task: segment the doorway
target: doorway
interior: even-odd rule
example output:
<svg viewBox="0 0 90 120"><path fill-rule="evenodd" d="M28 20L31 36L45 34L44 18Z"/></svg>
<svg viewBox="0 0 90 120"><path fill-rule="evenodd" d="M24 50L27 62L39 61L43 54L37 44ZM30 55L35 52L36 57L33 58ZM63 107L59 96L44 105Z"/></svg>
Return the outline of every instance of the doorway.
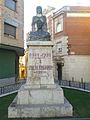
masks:
<svg viewBox="0 0 90 120"><path fill-rule="evenodd" d="M62 79L62 65L59 63L57 63L57 65L58 77L59 85Z"/></svg>

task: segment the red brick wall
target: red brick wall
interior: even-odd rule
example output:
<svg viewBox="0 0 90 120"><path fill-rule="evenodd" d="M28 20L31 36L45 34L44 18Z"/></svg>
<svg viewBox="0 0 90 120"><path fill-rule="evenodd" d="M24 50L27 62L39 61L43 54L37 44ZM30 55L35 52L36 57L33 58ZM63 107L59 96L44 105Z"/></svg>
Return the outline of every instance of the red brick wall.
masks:
<svg viewBox="0 0 90 120"><path fill-rule="evenodd" d="M67 17L67 12L69 12L69 11L64 11L63 16L63 22L64 20L63 27L63 31L61 32L55 33L55 20L56 18L53 19L54 23L53 21L53 30L54 40L58 39L62 36L66 36L64 35L68 36L68 40L69 48L70 52L74 52L77 55L90 55L90 17ZM73 6L71 7L70 7L70 13L74 13L72 12L76 13L80 12L81 14L83 11L83 14L89 13L90 15L90 7L87 7L83 6L85 7L75 6L75 7ZM60 17L62 14L57 15L57 13L54 15L58 18L60 18Z"/></svg>
<svg viewBox="0 0 90 120"><path fill-rule="evenodd" d="M70 50L71 52L75 52L75 54L86 55L84 54L89 55L90 55L90 17L80 17L82 18L78 17L67 17L65 20L65 32L68 36L68 44L70 44Z"/></svg>

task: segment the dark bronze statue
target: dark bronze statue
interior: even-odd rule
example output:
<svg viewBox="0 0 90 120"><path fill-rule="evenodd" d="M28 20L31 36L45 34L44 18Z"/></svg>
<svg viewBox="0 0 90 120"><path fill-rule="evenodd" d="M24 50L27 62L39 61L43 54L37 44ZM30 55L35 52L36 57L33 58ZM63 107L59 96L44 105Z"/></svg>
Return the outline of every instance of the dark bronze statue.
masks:
<svg viewBox="0 0 90 120"><path fill-rule="evenodd" d="M47 25L46 20L46 16L43 16L42 13L42 9L39 5L36 9L36 11L37 15L33 17L32 22L32 31L36 31L37 30L37 26L36 25L38 20L41 20L43 24L42 27L43 30L46 31L47 31Z"/></svg>
<svg viewBox="0 0 90 120"><path fill-rule="evenodd" d="M39 5L36 9L37 15L33 17L32 22L32 30L29 34L28 36L28 40L33 41L38 41L36 40L41 41L49 41L50 39L50 34L47 32L47 28L46 17L42 15L42 9Z"/></svg>

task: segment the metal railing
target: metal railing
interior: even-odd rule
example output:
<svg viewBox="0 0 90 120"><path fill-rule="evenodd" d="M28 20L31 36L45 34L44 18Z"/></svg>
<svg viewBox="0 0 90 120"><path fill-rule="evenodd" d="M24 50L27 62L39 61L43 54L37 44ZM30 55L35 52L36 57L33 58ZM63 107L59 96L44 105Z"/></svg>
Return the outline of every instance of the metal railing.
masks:
<svg viewBox="0 0 90 120"><path fill-rule="evenodd" d="M83 82L73 81L68 80L70 81L66 80L58 80L58 84L62 86L66 86L78 88L86 90L90 90L90 83L86 83L82 81Z"/></svg>
<svg viewBox="0 0 90 120"><path fill-rule="evenodd" d="M75 81L61 80L57 80L59 81L55 81L56 83L62 86L67 86L77 88L86 90L90 90L90 83L81 82ZM6 85L7 86L0 87L0 95L1 95L12 92L18 90L24 83L25 85L26 80L21 80L19 81L14 84Z"/></svg>
<svg viewBox="0 0 90 120"><path fill-rule="evenodd" d="M26 81L24 80L17 82L14 84L7 85L2 87L0 87L0 95L1 95L12 92L18 90L21 86L21 85L25 84Z"/></svg>

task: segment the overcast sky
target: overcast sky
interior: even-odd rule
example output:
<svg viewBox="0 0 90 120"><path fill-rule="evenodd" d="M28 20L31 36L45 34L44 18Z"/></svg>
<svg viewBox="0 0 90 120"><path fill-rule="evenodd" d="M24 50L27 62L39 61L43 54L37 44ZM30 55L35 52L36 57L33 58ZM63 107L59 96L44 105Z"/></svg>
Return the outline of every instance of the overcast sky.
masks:
<svg viewBox="0 0 90 120"><path fill-rule="evenodd" d="M85 5L86 6L90 6L90 0L24 0L24 41L26 38L26 33L30 31L31 29L31 24L32 18L35 14L36 16L36 6L42 6L43 10L44 9L48 6L51 6L57 8L55 9L59 9L64 6L68 5L75 6L75 5L84 6Z"/></svg>

